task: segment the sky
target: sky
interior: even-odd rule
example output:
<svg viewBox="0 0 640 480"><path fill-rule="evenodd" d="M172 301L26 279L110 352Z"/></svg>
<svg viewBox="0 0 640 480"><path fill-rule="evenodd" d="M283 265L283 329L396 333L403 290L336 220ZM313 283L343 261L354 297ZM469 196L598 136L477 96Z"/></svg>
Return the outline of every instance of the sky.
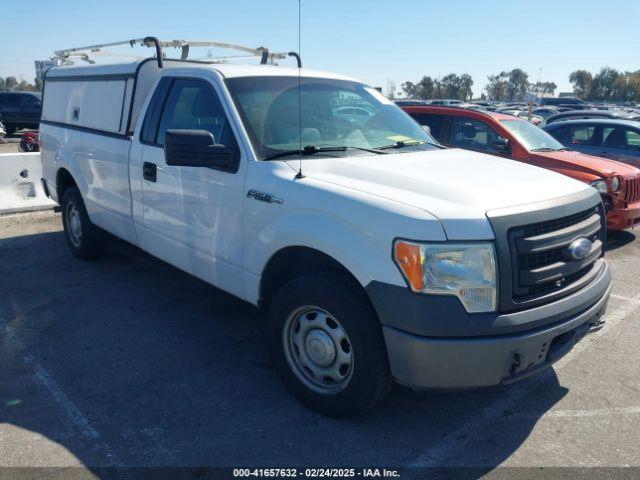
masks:
<svg viewBox="0 0 640 480"><path fill-rule="evenodd" d="M640 70L640 2L635 0L483 0L435 1L431 0L302 0L302 57L304 67L345 74L386 89L391 81L399 91L403 81L415 81L425 75L441 77L449 73L469 73L474 78L474 94L479 95L486 84L488 75L520 67L530 74L530 81L554 81L561 91L571 91L568 75L579 67L596 73L603 65L623 70ZM32 82L35 75L33 60L50 58L54 50L154 35L162 39L213 40L267 47L274 51L298 50L298 0L108 0L30 0L28 8L0 8L0 76L12 75ZM207 51L194 52L203 58ZM215 56L228 52L214 51ZM0 0L0 6L11 0ZM122 53L131 53L128 47Z"/></svg>

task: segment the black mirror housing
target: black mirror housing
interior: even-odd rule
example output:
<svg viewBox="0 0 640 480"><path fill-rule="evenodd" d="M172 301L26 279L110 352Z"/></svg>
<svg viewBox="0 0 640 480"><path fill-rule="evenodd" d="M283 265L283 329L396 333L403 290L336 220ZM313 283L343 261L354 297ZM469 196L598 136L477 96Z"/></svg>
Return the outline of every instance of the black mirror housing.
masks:
<svg viewBox="0 0 640 480"><path fill-rule="evenodd" d="M492 143L492 147L496 150L503 152L505 152L509 151L510 146L509 145L509 140L501 137L497 139Z"/></svg>
<svg viewBox="0 0 640 480"><path fill-rule="evenodd" d="M473 124L469 123L464 123L463 126L463 137L466 139L475 139L477 134L477 130L475 126Z"/></svg>
<svg viewBox="0 0 640 480"><path fill-rule="evenodd" d="M174 129L166 131L164 148L166 165L192 167L207 167L232 172L236 172L238 168L238 160L236 152L224 145L216 144L213 133L203 130L185 130Z"/></svg>

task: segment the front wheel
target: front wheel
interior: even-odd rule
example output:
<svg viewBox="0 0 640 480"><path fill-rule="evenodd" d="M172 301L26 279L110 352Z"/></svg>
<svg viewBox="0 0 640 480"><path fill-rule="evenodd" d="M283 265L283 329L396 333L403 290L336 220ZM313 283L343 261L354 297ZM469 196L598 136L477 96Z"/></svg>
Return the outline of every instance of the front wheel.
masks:
<svg viewBox="0 0 640 480"><path fill-rule="evenodd" d="M85 260L94 258L100 254L104 248L106 239L106 233L91 222L87 213L83 199L77 187L70 187L63 193L61 202L62 208L62 217L64 230L67 242L73 254L78 257Z"/></svg>
<svg viewBox="0 0 640 480"><path fill-rule="evenodd" d="M364 292L345 275L329 271L296 278L285 285L278 293L271 304L269 315L270 343L275 366L283 381L292 394L305 405L328 416L341 417L356 415L371 409L385 397L392 385L383 338L378 320Z"/></svg>

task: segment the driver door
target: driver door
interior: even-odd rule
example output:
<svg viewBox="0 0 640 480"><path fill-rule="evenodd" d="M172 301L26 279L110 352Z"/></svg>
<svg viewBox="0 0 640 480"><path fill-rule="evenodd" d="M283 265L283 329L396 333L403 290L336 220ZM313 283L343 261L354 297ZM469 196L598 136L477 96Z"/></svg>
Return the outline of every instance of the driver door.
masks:
<svg viewBox="0 0 640 480"><path fill-rule="evenodd" d="M493 146L496 141L502 137L484 122L470 118L461 116L454 116L452 121L449 145L456 147L509 158L511 153L510 149L506 151L498 150Z"/></svg>
<svg viewBox="0 0 640 480"><path fill-rule="evenodd" d="M142 222L139 235L140 245L150 253L204 280L236 295L243 294L241 263L243 246L242 224L244 175L246 170L246 158L239 158L237 171L224 171L211 167L191 167L166 165L164 143L166 131L172 129L205 130L213 134L216 143L230 147L236 156L241 156L233 126L230 121L227 109L213 83L200 79L176 77L166 77L158 85L154 99L155 108L150 107L141 132L142 150L138 168L142 167Z"/></svg>

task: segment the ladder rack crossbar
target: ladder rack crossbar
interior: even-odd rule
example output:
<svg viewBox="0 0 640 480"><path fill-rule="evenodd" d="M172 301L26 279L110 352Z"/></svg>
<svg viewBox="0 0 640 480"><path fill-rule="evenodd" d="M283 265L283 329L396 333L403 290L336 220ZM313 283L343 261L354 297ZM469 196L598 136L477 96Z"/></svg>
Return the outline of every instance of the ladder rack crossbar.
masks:
<svg viewBox="0 0 640 480"><path fill-rule="evenodd" d="M182 49L181 60L187 60L190 48L219 48L239 51L261 58L261 63L266 63L287 58L287 53L271 53L266 47L260 47L254 48L226 42L202 40L192 41L182 40L160 41L153 37L145 37L141 38L72 48L55 51L55 57L64 61L69 61L70 57L78 57L85 61L92 63L93 61L89 59L89 54L108 53L101 50L105 49L126 46L135 47L133 46L155 47L157 52L160 52L164 58L163 48L178 48Z"/></svg>

